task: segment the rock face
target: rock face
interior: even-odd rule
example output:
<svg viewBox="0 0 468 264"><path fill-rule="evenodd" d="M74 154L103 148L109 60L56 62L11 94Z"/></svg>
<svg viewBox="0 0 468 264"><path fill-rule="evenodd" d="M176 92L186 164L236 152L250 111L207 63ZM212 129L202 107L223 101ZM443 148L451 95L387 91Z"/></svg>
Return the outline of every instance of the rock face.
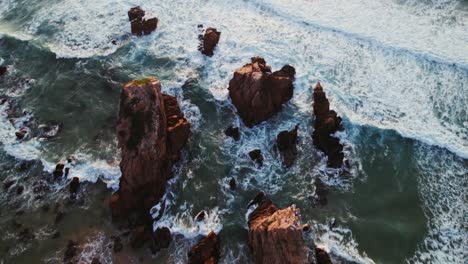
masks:
<svg viewBox="0 0 468 264"><path fill-rule="evenodd" d="M213 264L218 263L220 252L220 243L219 238L212 230L208 235L208 236L203 239L189 251L188 256L188 264Z"/></svg>
<svg viewBox="0 0 468 264"><path fill-rule="evenodd" d="M286 65L281 70L271 73L271 68L266 63L264 59L260 57L255 57L251 59L251 63L245 65L236 71L229 84L229 95L239 114L246 126L251 127L268 119L281 110L283 104L292 98L293 94L293 83L295 74L295 70L292 66Z"/></svg>
<svg viewBox="0 0 468 264"><path fill-rule="evenodd" d="M296 126L293 130L289 131L283 131L278 134L277 139L277 146L283 160L283 165L287 167L291 167L294 162L296 158L297 154L297 145L296 147L297 140L297 136L298 126Z"/></svg>
<svg viewBox="0 0 468 264"><path fill-rule="evenodd" d="M202 53L203 54L210 57L214 55L214 50L218 43L220 39L221 32L218 32L216 28L208 28L205 32L205 33L199 36L201 43L199 47L199 49Z"/></svg>
<svg viewBox="0 0 468 264"><path fill-rule="evenodd" d="M315 116L314 131L312 137L315 146L326 154L328 158L328 164L330 167L339 168L342 166L344 157L343 150L343 145L340 144L339 139L331 136L333 134L338 131L343 129L341 122L342 121L335 111L329 109L329 102L323 89L320 83L317 83L313 93L314 103L313 108Z"/></svg>
<svg viewBox="0 0 468 264"><path fill-rule="evenodd" d="M147 35L156 30L157 28L158 23L158 19L156 17L147 19L144 18L145 14L145 11L141 9L142 8L138 6L130 9L128 12L129 21L131 22L131 31L133 35L141 36L144 35L142 34Z"/></svg>
<svg viewBox="0 0 468 264"><path fill-rule="evenodd" d="M120 100L120 109L117 130L119 147L122 151L120 167L122 172L119 191L112 195L110 205L113 217L120 219L134 212L149 215L149 209L158 202L164 193L167 180L172 177L172 166L180 157L180 151L187 141L190 133L190 125L185 118L178 105L176 98L168 95L160 94L161 84L155 77L142 80L130 82L123 87Z"/></svg>
<svg viewBox="0 0 468 264"><path fill-rule="evenodd" d="M249 216L248 224L249 230L248 240L253 253L254 262L258 264L263 263L271 263L275 264L292 263L296 264L307 263L307 249L303 234L299 210L293 206L288 207L284 209L280 209L269 200L262 192L254 199L258 206Z"/></svg>

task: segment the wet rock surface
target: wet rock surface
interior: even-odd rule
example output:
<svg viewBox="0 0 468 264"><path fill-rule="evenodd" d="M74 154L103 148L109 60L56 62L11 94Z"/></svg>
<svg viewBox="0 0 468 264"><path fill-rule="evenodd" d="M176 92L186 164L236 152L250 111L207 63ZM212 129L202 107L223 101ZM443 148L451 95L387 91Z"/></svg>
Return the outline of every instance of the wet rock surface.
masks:
<svg viewBox="0 0 468 264"><path fill-rule="evenodd" d="M212 28L210 27L203 33L199 35L200 44L199 49L201 52L203 54L210 57L214 55L214 50L218 43L220 39L221 33L216 28Z"/></svg>
<svg viewBox="0 0 468 264"><path fill-rule="evenodd" d="M280 70L272 73L270 68L262 57L253 57L251 62L236 70L229 84L229 95L241 118L246 126L251 127L265 121L281 110L283 104L290 100L293 95L293 83L295 76L295 70L292 66L286 65Z"/></svg>
<svg viewBox="0 0 468 264"><path fill-rule="evenodd" d="M294 205L280 210L264 193L259 193L249 205L257 204L256 208L248 217L249 232L248 239L253 255L253 259L255 263L307 263L307 249L303 234L299 210Z"/></svg>
<svg viewBox="0 0 468 264"><path fill-rule="evenodd" d="M296 126L293 130L289 131L283 131L278 134L276 142L278 150L281 156L283 161L283 165L286 167L291 167L293 164L297 156L297 136L298 126Z"/></svg>
<svg viewBox="0 0 468 264"><path fill-rule="evenodd" d="M146 12L139 6L131 8L128 12L128 14L129 20L131 24L131 30L132 34L138 36L147 35L156 30L158 25L158 19L155 17L146 19L145 16Z"/></svg>
<svg viewBox="0 0 468 264"><path fill-rule="evenodd" d="M342 119L338 116L336 112L330 109L329 102L323 89L320 83L317 83L313 93L314 102L313 107L314 113L315 115L314 130L312 137L315 146L326 154L328 158L328 166L335 168L339 168L342 166L344 157L343 150L343 146L340 142L339 139L332 136L331 135L338 131L343 130L343 127L341 123Z"/></svg>
<svg viewBox="0 0 468 264"><path fill-rule="evenodd" d="M220 252L220 241L218 236L212 231L204 238L199 242L189 251L188 256L188 264L213 264L218 263Z"/></svg>

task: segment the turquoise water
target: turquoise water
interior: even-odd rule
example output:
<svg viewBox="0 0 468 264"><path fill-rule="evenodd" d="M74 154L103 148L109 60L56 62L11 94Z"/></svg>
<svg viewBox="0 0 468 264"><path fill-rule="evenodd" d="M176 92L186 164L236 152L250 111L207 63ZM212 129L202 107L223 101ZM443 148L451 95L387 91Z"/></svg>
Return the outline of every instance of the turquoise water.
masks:
<svg viewBox="0 0 468 264"><path fill-rule="evenodd" d="M467 204L468 176L468 51L466 2L456 1L376 1L354 0L338 4L333 1L182 1L160 1L153 3L133 1L44 1L40 3L0 0L0 64L9 65L9 75L0 78L0 93L10 99L15 109L10 117L6 116L7 105L2 105L0 123L0 180L18 180L11 190L0 193L0 261L7 263L61 263L68 239L77 240L82 245L81 260L88 263L97 255L104 264L132 260L155 263L184 263L187 251L199 236L213 229L220 233L222 244L222 263L245 263L250 261L247 244L246 204L261 189L281 207L294 203L301 209L302 221L313 225L312 237L337 260L361 263L465 263L468 258ZM176 96L193 128L191 138L176 169L176 176L169 186L167 196L170 208L156 225L169 225L176 239L168 250L152 255L147 248L135 251L126 246L123 253L113 255L111 236L123 233L111 221L105 200L118 187L119 159L114 130L121 86L130 80L154 75L161 80L165 92ZM279 114L252 129L243 126L227 96L227 86L233 72L256 55L264 56L275 71L285 64L295 65L297 73L294 96ZM334 109L344 118L345 132L338 135L345 144L345 155L351 165L351 171L327 170L325 156L312 146L312 87L318 80L322 83ZM162 22L156 33L142 38L130 37L126 11L138 3ZM299 127L298 159L290 169L283 168L273 142L280 131L293 128L297 123ZM49 140L33 138L17 143L14 133L27 118L39 124L53 120L64 125L57 138ZM214 58L204 58L197 50L197 24L216 27L223 33ZM53 165L71 155L77 157L67 181L51 183L47 191L34 192L38 181L48 182ZM329 204L321 208L314 203L314 181L318 177L330 186ZM78 201L69 201L67 184L75 175L84 183ZM224 129L232 124L240 126L241 140L237 143L224 135ZM266 160L260 169L249 159L247 152L260 148ZM198 228L191 219L201 210L207 210L209 218ZM17 236L26 226L34 235L34 239L22 239ZM57 202L66 214L59 223L55 223ZM240 187L234 193L228 189L228 182L233 176ZM19 184L26 188L21 195L13 194ZM336 219L337 227L330 228L328 222ZM62 234L56 240L52 237L57 230ZM23 226L13 225L14 219Z"/></svg>

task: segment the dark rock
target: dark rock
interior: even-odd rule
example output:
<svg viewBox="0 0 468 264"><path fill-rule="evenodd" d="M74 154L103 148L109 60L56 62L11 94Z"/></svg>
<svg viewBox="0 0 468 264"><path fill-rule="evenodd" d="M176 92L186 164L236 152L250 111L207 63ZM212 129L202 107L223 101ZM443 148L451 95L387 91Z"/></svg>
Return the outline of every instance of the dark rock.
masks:
<svg viewBox="0 0 468 264"><path fill-rule="evenodd" d="M73 177L72 182L71 181L69 189L71 194L76 194L78 191L80 185L80 181L78 177Z"/></svg>
<svg viewBox="0 0 468 264"><path fill-rule="evenodd" d="M203 221L204 220L206 216L206 212L204 210L200 211L195 217L194 220L197 222Z"/></svg>
<svg viewBox="0 0 468 264"><path fill-rule="evenodd" d="M147 35L156 30L157 28L158 23L158 19L156 18L151 18L147 20L143 20L143 32L146 36Z"/></svg>
<svg viewBox="0 0 468 264"><path fill-rule="evenodd" d="M113 251L116 253L121 252L123 248L123 243L122 245L121 238L117 236L115 238L114 236L113 245Z"/></svg>
<svg viewBox="0 0 468 264"><path fill-rule="evenodd" d="M298 126L296 126L293 130L289 131L283 131L278 134L277 139L277 146L280 153L282 157L284 166L289 167L293 164L296 158L297 154L297 145L296 147L297 140L297 136Z"/></svg>
<svg viewBox="0 0 468 264"><path fill-rule="evenodd" d="M236 181L234 178L231 178L229 182L229 186L231 190L236 190L237 186Z"/></svg>
<svg viewBox="0 0 468 264"><path fill-rule="evenodd" d="M98 257L94 257L92 260L91 264L101 264L101 263Z"/></svg>
<svg viewBox="0 0 468 264"><path fill-rule="evenodd" d="M64 262L66 263L71 262L73 258L77 255L78 251L78 244L72 240L69 240L67 246L64 257Z"/></svg>
<svg viewBox="0 0 468 264"><path fill-rule="evenodd" d="M332 264L329 254L323 249L316 247L315 250L317 262L315 263L320 264Z"/></svg>
<svg viewBox="0 0 468 264"><path fill-rule="evenodd" d="M342 121L335 111L329 109L329 102L323 89L319 81L313 91L314 103L313 107L315 116L314 131L312 137L315 146L326 154L328 158L328 166L335 168L339 168L342 166L344 157L342 144L340 144L339 139L331 136L333 134L338 131L343 129L341 122Z"/></svg>
<svg viewBox="0 0 468 264"><path fill-rule="evenodd" d="M261 166L263 165L263 161L264 159L260 149L257 149L253 150L248 153L250 158L254 161L257 162L258 165Z"/></svg>
<svg viewBox="0 0 468 264"><path fill-rule="evenodd" d="M172 236L170 231L169 228L165 227L158 227L155 232L154 236L154 240L155 250L156 252L162 249L168 248L170 244L172 241Z"/></svg>
<svg viewBox="0 0 468 264"><path fill-rule="evenodd" d="M288 65L284 66L281 70L271 73L271 69L266 63L264 59L260 57L253 57L250 63L245 65L236 71L229 84L229 95L239 114L246 126L251 127L265 121L281 110L283 104L290 100L293 95L293 84L295 72L294 68Z"/></svg>
<svg viewBox="0 0 468 264"><path fill-rule="evenodd" d="M118 42L116 40L112 40L111 43L114 45L118 45Z"/></svg>
<svg viewBox="0 0 468 264"><path fill-rule="evenodd" d="M128 11L128 16L131 23L131 31L133 35L141 36L144 35L142 34L147 35L156 30L157 28L158 23L158 19L154 17L154 18L145 19L144 17L145 15L145 11L143 11L140 6L132 8Z"/></svg>
<svg viewBox="0 0 468 264"><path fill-rule="evenodd" d="M302 228L303 232L307 233L311 231L311 226L308 224L304 224Z"/></svg>
<svg viewBox="0 0 468 264"><path fill-rule="evenodd" d="M188 252L188 264L213 264L218 263L220 252L220 243L219 238L212 230L208 235L208 236L203 239Z"/></svg>
<svg viewBox="0 0 468 264"><path fill-rule="evenodd" d="M129 21L138 20L142 20L145 15L145 11L139 6L131 8L128 12Z"/></svg>
<svg viewBox="0 0 468 264"><path fill-rule="evenodd" d="M221 32L219 32L214 28L208 28L205 32L205 34L201 36L201 41L200 50L204 55L209 56L213 56L215 47L216 47L218 43L220 38Z"/></svg>
<svg viewBox="0 0 468 264"><path fill-rule="evenodd" d="M55 170L53 172L54 180L56 180L61 177L62 177L64 173L63 173L65 165L65 164L61 162L57 164Z"/></svg>
<svg viewBox="0 0 468 264"><path fill-rule="evenodd" d="M10 187L16 183L16 180L7 180L3 182L3 188L4 190L8 190Z"/></svg>
<svg viewBox="0 0 468 264"><path fill-rule="evenodd" d="M255 263L299 263L297 264L307 263L307 248L303 234L303 230L301 222L299 209L294 206L291 206L284 209L280 209L269 199L263 194L253 199L259 201L257 207L248 217L249 232L248 239L250 247L253 253L253 258Z"/></svg>
<svg viewBox="0 0 468 264"><path fill-rule="evenodd" d="M122 156L120 166L122 173L119 190L112 195L110 202L112 214L115 220L127 218L133 213L143 215L145 220L150 219L149 210L160 200L164 193L167 180L173 176L172 168L174 163L179 160L181 151L188 139L190 132L190 125L179 108L176 97L161 94L160 82L154 78L149 78L144 80L130 82L124 86L121 93L119 119L117 127L118 141Z"/></svg>
<svg viewBox="0 0 468 264"><path fill-rule="evenodd" d="M6 66L0 66L0 76L2 76L6 74L7 72L8 71Z"/></svg>
<svg viewBox="0 0 468 264"><path fill-rule="evenodd" d="M15 132L15 135L18 140L21 140L25 138L28 132L28 129L24 128L21 128L19 131Z"/></svg>
<svg viewBox="0 0 468 264"><path fill-rule="evenodd" d="M255 199L251 200L247 206L247 208L251 207L253 205L258 204L263 201L264 197L265 199L265 194L264 192L260 192L253 198Z"/></svg>
<svg viewBox="0 0 468 264"><path fill-rule="evenodd" d="M323 206L327 204L328 200L327 199L328 191L329 193L327 186L322 182L320 178L316 178L316 179L314 183L315 187L315 193L317 197L319 204Z"/></svg>
<svg viewBox="0 0 468 264"><path fill-rule="evenodd" d="M24 187L20 185L21 186L17 186L16 190L16 194L19 195L21 195L23 193L24 189Z"/></svg>
<svg viewBox="0 0 468 264"><path fill-rule="evenodd" d="M240 139L240 134L239 129L238 127L230 126L225 131L225 135L229 137L232 137L235 141L239 141Z"/></svg>

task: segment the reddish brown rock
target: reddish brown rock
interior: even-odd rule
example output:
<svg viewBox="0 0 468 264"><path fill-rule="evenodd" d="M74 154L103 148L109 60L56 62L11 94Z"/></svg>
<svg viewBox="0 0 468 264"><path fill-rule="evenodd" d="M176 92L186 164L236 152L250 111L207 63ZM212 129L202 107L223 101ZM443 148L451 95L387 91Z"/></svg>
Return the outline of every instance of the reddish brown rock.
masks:
<svg viewBox="0 0 468 264"><path fill-rule="evenodd" d="M315 248L316 260L317 260L316 263L319 264L332 264L329 254L323 249L317 247Z"/></svg>
<svg viewBox="0 0 468 264"><path fill-rule="evenodd" d="M220 252L220 243L219 238L212 230L208 235L208 236L203 239L189 251L188 256L188 264L213 264L218 263Z"/></svg>
<svg viewBox="0 0 468 264"><path fill-rule="evenodd" d="M141 9L142 8L138 6L130 9L128 12L129 21L131 22L131 31L133 35L141 36L143 35L147 35L156 30L157 28L158 23L158 19L156 17L147 19L144 18L145 14L145 11Z"/></svg>
<svg viewBox="0 0 468 264"><path fill-rule="evenodd" d="M182 147L186 144L190 131L190 125L185 118L178 105L175 97L161 94L161 84L156 78L148 78L143 80L130 82L124 86L121 93L119 118L117 127L118 145L121 150L121 161L120 166L122 173L118 191L112 195L110 202L111 211L114 219L121 219L133 213L149 217L150 208L159 202L164 193L167 180L173 176L172 167L179 158Z"/></svg>
<svg viewBox="0 0 468 264"><path fill-rule="evenodd" d="M263 263L271 263L275 264L292 263L298 264L307 263L307 249L303 234L299 210L293 206L288 207L284 209L280 209L269 199L262 193L256 197L258 207L250 214L248 222L249 230L248 240L253 253L254 262L258 264Z"/></svg>
<svg viewBox="0 0 468 264"><path fill-rule="evenodd" d="M201 44L199 48L199 49L202 53L203 54L210 57L214 55L214 50L218 43L220 39L221 32L218 32L216 28L208 28L203 35L200 36Z"/></svg>
<svg viewBox="0 0 468 264"><path fill-rule="evenodd" d="M286 65L279 71L271 73L271 69L266 63L264 59L260 57L253 57L250 63L245 65L236 71L229 84L229 95L239 114L246 126L251 127L260 123L268 119L281 110L283 104L291 99L293 95L293 83L295 74L295 70L292 66Z"/></svg>
<svg viewBox="0 0 468 264"><path fill-rule="evenodd" d="M314 103L313 108L315 116L314 131L312 137L315 146L326 154L328 158L328 166L335 168L339 168L342 166L344 157L342 144L340 144L339 139L331 136L333 134L338 131L343 129L341 122L342 121L335 111L329 109L329 102L323 89L320 83L318 81L313 93Z"/></svg>
<svg viewBox="0 0 468 264"><path fill-rule="evenodd" d="M289 131L283 131L278 134L277 139L277 146L283 160L283 165L286 167L291 167L294 162L296 158L297 154L297 145L296 147L297 140L297 136L298 126L296 126L293 130Z"/></svg>

